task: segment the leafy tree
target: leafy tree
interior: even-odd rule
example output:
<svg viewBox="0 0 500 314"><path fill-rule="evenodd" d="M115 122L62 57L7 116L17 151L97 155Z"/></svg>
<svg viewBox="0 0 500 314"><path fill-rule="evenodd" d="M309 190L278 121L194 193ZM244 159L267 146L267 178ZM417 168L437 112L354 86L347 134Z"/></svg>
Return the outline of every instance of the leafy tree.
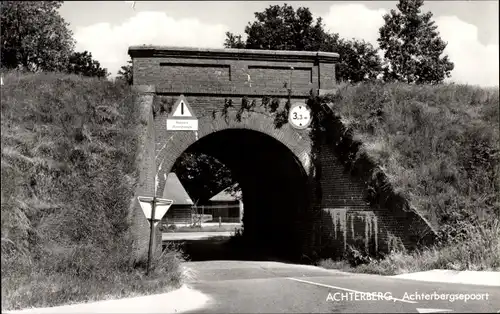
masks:
<svg viewBox="0 0 500 314"><path fill-rule="evenodd" d="M244 49L246 46L245 42L243 42L242 37L241 35L235 35L230 32L226 32L226 38L224 45L227 48L229 48Z"/></svg>
<svg viewBox="0 0 500 314"><path fill-rule="evenodd" d="M68 25L57 11L64 1L1 1L1 66L10 69L19 68L30 71L65 71L74 46L74 41Z"/></svg>
<svg viewBox="0 0 500 314"><path fill-rule="evenodd" d="M350 82L352 83L373 80L377 79L382 72L382 61L377 52L379 51L371 44L363 40L358 40L354 39L350 40L340 39L336 34L330 36L321 47L321 51L333 51L339 53L340 59L336 67L336 79L342 81Z"/></svg>
<svg viewBox="0 0 500 314"><path fill-rule="evenodd" d="M227 32L224 47L229 48L264 49L275 50L321 51L338 52L340 56L336 74L338 80L357 82L375 78L381 71L382 63L376 49L370 44L364 41L340 39L338 34L325 31L321 18L314 19L308 8L300 7L295 11L292 6L285 4L282 6L272 5L261 12L254 13L256 20L245 27L246 41L242 41L242 36Z"/></svg>
<svg viewBox="0 0 500 314"><path fill-rule="evenodd" d="M127 65L122 66L118 73L117 79L122 80L126 82L130 85L134 84L133 83L133 65L132 60L127 61Z"/></svg>
<svg viewBox="0 0 500 314"><path fill-rule="evenodd" d="M75 52L71 55L69 59L69 63L66 72L85 76L105 78L109 75L106 68L101 68L100 63L92 58L92 54L87 51L82 52Z"/></svg>
<svg viewBox="0 0 500 314"><path fill-rule="evenodd" d="M233 194L240 189L232 177L230 169L216 159L206 154L194 152L186 152L177 160L172 170L177 174L180 180L194 201L198 201L201 203L208 201L211 197L228 187L232 187L231 191Z"/></svg>
<svg viewBox="0 0 500 314"><path fill-rule="evenodd" d="M397 6L399 11L393 10L384 16L385 23L379 30L380 36L378 40L380 47L384 52L385 59L388 63L384 68L384 77L388 80L396 80L411 83L438 83L443 81L446 77L450 77L450 72L454 69L454 65L447 56L440 57L447 45L439 36L435 22L431 20L432 16L432 12L422 13L420 9L424 2L423 0L400 0Z"/></svg>
<svg viewBox="0 0 500 314"><path fill-rule="evenodd" d="M247 36L245 48L250 49L291 50L306 50L304 51L318 50L325 35L321 17L314 21L311 13L308 8L299 7L296 12L291 5L284 4L283 6L273 5L261 12L255 12L256 21L249 23L245 29ZM241 35L236 36L228 32L226 42L226 47L232 47L227 45L234 42L237 44L242 43L241 39Z"/></svg>

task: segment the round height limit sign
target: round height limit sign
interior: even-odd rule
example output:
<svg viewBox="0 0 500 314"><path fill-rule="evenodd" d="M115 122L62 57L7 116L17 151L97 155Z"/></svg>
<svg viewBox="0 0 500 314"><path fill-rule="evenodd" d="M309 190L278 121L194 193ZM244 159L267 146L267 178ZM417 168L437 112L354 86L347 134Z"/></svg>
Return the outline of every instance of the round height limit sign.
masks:
<svg viewBox="0 0 500 314"><path fill-rule="evenodd" d="M310 124L312 119L311 114L311 112L309 108L306 104L300 103L295 103L295 104L291 106L289 113L289 122L294 128L299 129L306 129Z"/></svg>

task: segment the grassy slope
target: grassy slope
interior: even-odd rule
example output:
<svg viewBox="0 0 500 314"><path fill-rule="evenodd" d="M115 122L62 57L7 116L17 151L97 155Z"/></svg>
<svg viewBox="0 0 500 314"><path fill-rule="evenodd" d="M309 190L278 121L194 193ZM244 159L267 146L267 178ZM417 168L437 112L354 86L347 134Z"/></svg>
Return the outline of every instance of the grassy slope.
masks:
<svg viewBox="0 0 500 314"><path fill-rule="evenodd" d="M1 99L1 193L2 309L47 306L58 304L167 290L179 283L179 274L177 252L169 253L158 260L157 275L147 281L143 280L143 269L130 260L127 215L137 178L136 164L138 116L133 105L133 95L129 86L100 80L52 73L22 74L11 72L4 74Z"/></svg>
<svg viewBox="0 0 500 314"><path fill-rule="evenodd" d="M499 89L484 89L460 85L424 86L410 86L402 84L366 84L341 88L339 100L335 102L335 109L344 119L344 124L353 129L357 138L365 143L363 149L381 165L393 185L410 198L412 204L435 226L439 228L443 241L438 247L411 254L396 252L382 261L359 267L359 271L382 273L396 273L437 268L472 269L500 269L500 251L499 152ZM339 267L338 263L326 260L323 265L329 267Z"/></svg>

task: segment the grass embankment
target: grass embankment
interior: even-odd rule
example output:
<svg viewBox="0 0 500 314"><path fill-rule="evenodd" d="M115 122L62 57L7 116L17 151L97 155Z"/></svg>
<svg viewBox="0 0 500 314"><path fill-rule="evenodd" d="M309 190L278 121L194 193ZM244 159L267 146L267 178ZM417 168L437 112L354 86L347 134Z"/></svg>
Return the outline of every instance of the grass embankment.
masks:
<svg viewBox="0 0 500 314"><path fill-rule="evenodd" d="M365 84L356 86L346 86L340 89L339 97L335 97L334 110L342 116L344 124L353 130L356 138L364 143L363 150L382 167L394 187L409 197L412 206L421 212L440 231L439 243L433 247L410 253L402 249L393 252L380 260L373 260L356 267L345 261L324 260L320 262L321 266L361 272L385 274L395 274L436 269L475 270L500 270L500 196L499 169L499 89L483 89L464 85L412 86L401 84Z"/></svg>
<svg viewBox="0 0 500 314"><path fill-rule="evenodd" d="M180 257L177 251L167 252L154 262L154 275L144 278L144 261L131 261L129 228L127 215L138 175L135 163L138 146L138 117L129 86L106 81L52 73L28 74L9 72L3 74L4 85L1 90L1 240L2 311L30 307L39 307L165 291L179 285L181 275L179 265Z"/></svg>

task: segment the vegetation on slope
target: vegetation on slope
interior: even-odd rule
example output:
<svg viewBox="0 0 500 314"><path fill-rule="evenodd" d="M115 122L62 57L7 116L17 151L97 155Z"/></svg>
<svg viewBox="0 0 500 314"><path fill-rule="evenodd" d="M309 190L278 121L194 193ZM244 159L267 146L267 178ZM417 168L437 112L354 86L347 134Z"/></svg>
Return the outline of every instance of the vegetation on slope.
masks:
<svg viewBox="0 0 500 314"><path fill-rule="evenodd" d="M357 271L373 272L388 274L440 268L463 270L500 270L500 238L499 125L499 93L497 89L485 89L461 85L419 85L371 83L341 88L333 104L333 110L342 116L344 124L353 130L356 138L364 143L362 149L382 167L391 184L407 196L411 204L439 230L439 243L434 247L412 253L394 252L382 260L358 267ZM326 267L339 267L339 263L323 260L322 265Z"/></svg>
<svg viewBox="0 0 500 314"><path fill-rule="evenodd" d="M138 115L133 105L134 96L128 84L54 73L22 74L15 72L8 72L3 75L4 84L1 96L1 242L2 310L30 307L36 307L167 290L179 283L180 275L178 253L174 251L165 253L155 263L156 275L145 281L143 277L143 261L131 261L128 213L131 199L134 194L137 175L136 163Z"/></svg>

